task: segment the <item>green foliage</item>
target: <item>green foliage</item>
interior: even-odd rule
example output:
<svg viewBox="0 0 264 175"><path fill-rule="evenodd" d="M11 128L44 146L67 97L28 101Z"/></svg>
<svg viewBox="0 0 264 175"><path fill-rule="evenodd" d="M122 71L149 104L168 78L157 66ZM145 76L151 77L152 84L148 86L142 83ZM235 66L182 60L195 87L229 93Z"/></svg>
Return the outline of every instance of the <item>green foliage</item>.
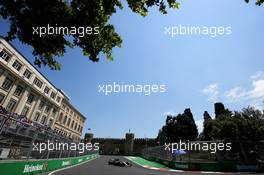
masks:
<svg viewBox="0 0 264 175"><path fill-rule="evenodd" d="M192 115L191 111L188 109L186 109L183 114L177 114L179 115L172 117L174 116L169 115L167 116L166 123L162 128L160 132L159 131L158 139L160 142L160 144L163 144L165 142L176 142L180 140L184 140L186 141L190 140L191 141L196 140L196 139L198 135L198 130Z"/></svg>
<svg viewBox="0 0 264 175"><path fill-rule="evenodd" d="M10 29L6 37L6 39L10 41L17 38L23 43L33 47L33 54L35 58L35 64L39 66L43 65L47 65L52 69L59 70L61 67L60 63L56 60L59 57L63 56L66 50L66 47L72 48L76 46L81 48L84 55L89 57L90 60L95 62L99 61L99 55L105 55L108 60L113 60L112 51L113 47L121 47L122 40L118 33L116 33L114 26L108 23L110 18L118 9L123 9L121 0L37 0L2 0L0 3L0 16L10 23ZM72 27L83 27L88 26L100 28L99 35L86 35L85 37L81 37L77 34L69 34L69 36L62 35L47 35L40 37L37 35L33 35L32 27L38 27L45 26L49 24L53 26ZM147 16L149 7L158 7L161 13L166 14L168 8L178 9L180 7L180 3L176 0L127 0L128 5L132 11L142 16ZM264 0L257 0L255 4L260 5L264 2ZM244 1L249 2L249 0Z"/></svg>
<svg viewBox="0 0 264 175"><path fill-rule="evenodd" d="M138 13L143 16L146 16L148 12L148 8L152 6L158 6L161 13L165 14L167 13L166 8L166 3L162 0L127 0L129 6L132 10L134 12ZM178 2L175 0L167 0L167 1L169 8L179 8L179 2Z"/></svg>
<svg viewBox="0 0 264 175"><path fill-rule="evenodd" d="M260 6L264 1L264 0L256 0L255 4ZM249 1L250 0L246 0L244 1L248 3Z"/></svg>
<svg viewBox="0 0 264 175"><path fill-rule="evenodd" d="M215 119L213 119L205 123L203 133L203 135L205 135L209 137L204 139L215 140L237 140L254 141L263 140L264 138L264 114L260 111L251 107L249 107L244 109L240 112L229 113L225 113L221 115Z"/></svg>
<svg viewBox="0 0 264 175"><path fill-rule="evenodd" d="M0 16L4 19L10 21L10 29L6 38L6 39L10 41L17 38L23 43L33 47L33 54L35 57L35 64L39 66L43 65L47 65L52 69L59 70L61 67L56 58L63 56L67 47L72 48L76 46L81 48L84 55L89 57L90 60L95 62L99 61L99 55L105 55L109 60L113 60L112 51L113 47L121 47L122 39L115 30L114 26L108 23L110 18L118 9L122 9L122 5L120 0L74 0L70 1L64 0L4 0L0 2ZM32 27L38 27L47 26L48 23L52 26L71 27L84 27L89 26L93 28L95 27L99 27L99 35L87 35L83 38L77 34L69 34L69 36L65 36L64 34L56 35L47 35L40 37L37 35L33 35ZM167 14L166 7L173 8L179 8L179 3L174 0L127 0L128 4L132 11L141 15L142 16L146 16L148 12L148 8L154 6L158 6L161 13Z"/></svg>

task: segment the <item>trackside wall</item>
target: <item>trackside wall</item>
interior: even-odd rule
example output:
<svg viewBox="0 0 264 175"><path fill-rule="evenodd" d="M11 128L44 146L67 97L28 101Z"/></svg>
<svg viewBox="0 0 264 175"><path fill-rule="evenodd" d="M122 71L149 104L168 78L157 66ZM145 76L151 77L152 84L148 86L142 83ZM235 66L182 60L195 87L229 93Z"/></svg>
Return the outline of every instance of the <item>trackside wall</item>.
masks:
<svg viewBox="0 0 264 175"><path fill-rule="evenodd" d="M36 160L22 161L4 162L0 162L0 170L1 174L6 175L31 175L39 173L42 173L54 170L63 168L69 166L78 164L87 161L94 159L98 157L98 154L93 154L89 155L77 157L74 157L61 159L43 160Z"/></svg>

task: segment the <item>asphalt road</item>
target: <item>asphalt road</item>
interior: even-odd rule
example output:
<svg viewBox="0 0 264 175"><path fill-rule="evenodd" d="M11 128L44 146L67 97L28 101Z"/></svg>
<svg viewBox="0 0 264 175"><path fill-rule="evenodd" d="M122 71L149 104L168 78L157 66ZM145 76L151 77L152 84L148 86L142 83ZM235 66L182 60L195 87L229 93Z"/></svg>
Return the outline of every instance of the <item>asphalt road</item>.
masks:
<svg viewBox="0 0 264 175"><path fill-rule="evenodd" d="M133 165L132 167L121 167L110 165L108 165L108 159L111 158L118 158L122 160L128 161L128 160L122 157L108 156L100 156L100 157L96 159L78 166L52 173L52 175L171 175L186 174L190 175L194 174L196 175L201 173L197 172L172 172L164 171L152 170L141 167L140 166L135 164L130 161ZM247 175L244 172L243 175ZM210 173L213 174L215 173Z"/></svg>

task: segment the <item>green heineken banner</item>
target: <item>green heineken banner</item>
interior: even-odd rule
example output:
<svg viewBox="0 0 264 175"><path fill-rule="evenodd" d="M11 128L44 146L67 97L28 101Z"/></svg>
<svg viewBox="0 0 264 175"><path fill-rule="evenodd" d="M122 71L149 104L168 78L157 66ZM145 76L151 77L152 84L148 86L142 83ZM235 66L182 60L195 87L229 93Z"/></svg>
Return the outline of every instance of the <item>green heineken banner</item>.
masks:
<svg viewBox="0 0 264 175"><path fill-rule="evenodd" d="M29 175L33 174L46 172L66 167L67 166L75 165L80 163L94 159L98 157L98 154L93 154L89 155L78 157L65 158L61 159L44 160L40 160L30 161L32 160L26 161L18 161L6 162L0 163L0 166L1 174L6 175Z"/></svg>

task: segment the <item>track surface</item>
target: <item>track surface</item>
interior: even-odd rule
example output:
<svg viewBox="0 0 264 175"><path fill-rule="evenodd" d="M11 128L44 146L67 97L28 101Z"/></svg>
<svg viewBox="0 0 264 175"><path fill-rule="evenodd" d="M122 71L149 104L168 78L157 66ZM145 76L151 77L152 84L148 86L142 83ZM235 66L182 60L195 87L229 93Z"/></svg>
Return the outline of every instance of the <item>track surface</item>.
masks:
<svg viewBox="0 0 264 175"><path fill-rule="evenodd" d="M96 159L78 166L67 169L53 173L52 175L175 175L182 174L180 175L186 174L190 175L195 174L193 175L201 174L197 172L182 172L184 173L178 172L171 172L154 170L146 169L135 164L130 161L133 165L132 167L121 167L110 165L108 165L108 162L109 158L118 158L122 160L128 161L128 160L122 157L110 156L100 156L100 157ZM245 175L245 173L242 174ZM213 174L215 173L210 173Z"/></svg>

